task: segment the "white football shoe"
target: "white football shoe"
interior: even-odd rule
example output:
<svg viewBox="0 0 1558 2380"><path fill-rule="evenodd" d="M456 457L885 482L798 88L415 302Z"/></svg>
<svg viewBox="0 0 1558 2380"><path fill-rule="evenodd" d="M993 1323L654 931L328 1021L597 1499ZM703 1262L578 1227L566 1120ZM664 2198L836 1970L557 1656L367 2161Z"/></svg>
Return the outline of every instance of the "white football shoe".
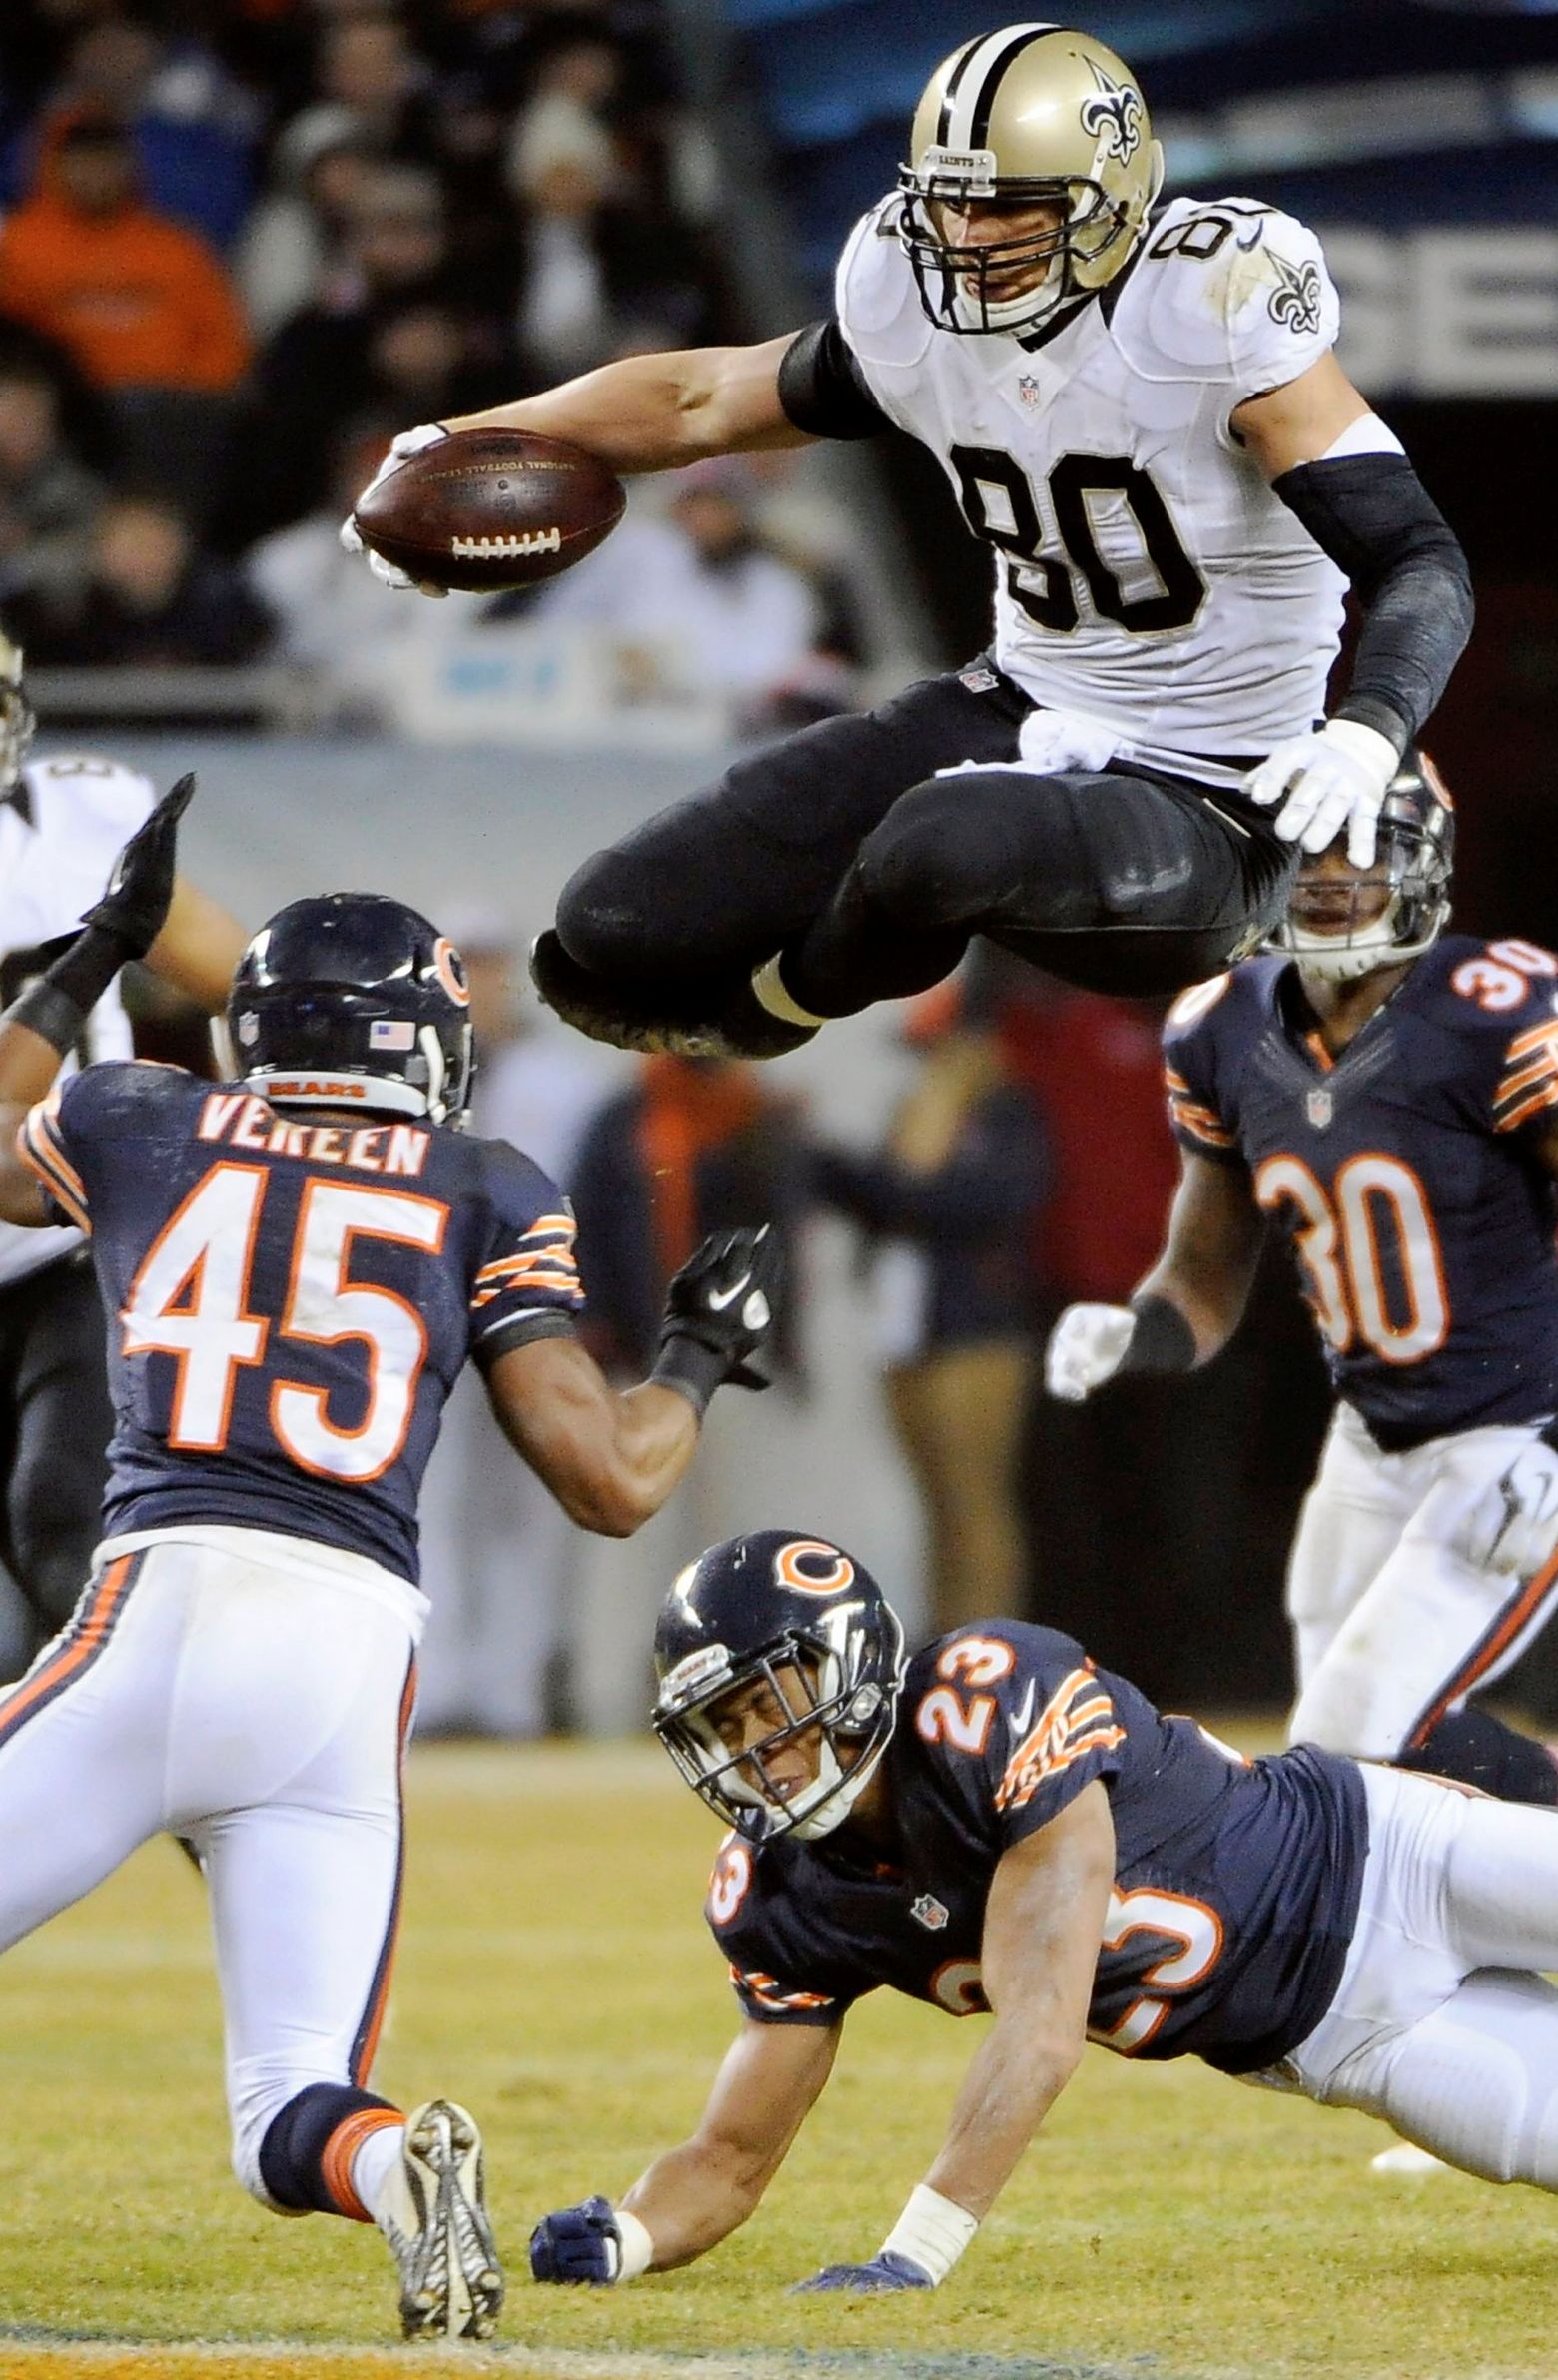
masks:
<svg viewBox="0 0 1558 2380"><path fill-rule="evenodd" d="M435 2098L407 2116L400 2159L391 2172L376 2217L397 2261L400 2283L399 2306L402 2334L407 2340L452 2337L484 2338L492 2334L504 2295L504 2283L484 2203L482 2149L479 2131L469 2112L452 2102Z"/></svg>
<svg viewBox="0 0 1558 2380"><path fill-rule="evenodd" d="M1453 2169L1442 2158L1413 2143L1403 2141L1374 2155L1369 2166L1373 2173L1389 2177L1424 2178Z"/></svg>

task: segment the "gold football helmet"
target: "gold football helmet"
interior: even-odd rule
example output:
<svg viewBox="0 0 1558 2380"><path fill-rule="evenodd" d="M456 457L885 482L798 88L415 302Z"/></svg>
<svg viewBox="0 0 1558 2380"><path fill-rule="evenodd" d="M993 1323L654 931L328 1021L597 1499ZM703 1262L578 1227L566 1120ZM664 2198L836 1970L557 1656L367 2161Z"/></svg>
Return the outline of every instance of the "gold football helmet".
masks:
<svg viewBox="0 0 1558 2380"><path fill-rule="evenodd" d="M17 780L34 732L35 716L23 686L23 652L0 628L0 795L5 794Z"/></svg>
<svg viewBox="0 0 1558 2380"><path fill-rule="evenodd" d="M898 227L929 320L958 334L1020 334L1040 328L1076 299L1109 284L1129 259L1163 180L1163 160L1138 83L1117 54L1087 34L1046 23L1015 24L968 41L938 66L919 102L898 187L906 196ZM1017 211L1048 203L1062 210L1058 223L1003 240L961 244L946 237L945 211L974 204Z"/></svg>

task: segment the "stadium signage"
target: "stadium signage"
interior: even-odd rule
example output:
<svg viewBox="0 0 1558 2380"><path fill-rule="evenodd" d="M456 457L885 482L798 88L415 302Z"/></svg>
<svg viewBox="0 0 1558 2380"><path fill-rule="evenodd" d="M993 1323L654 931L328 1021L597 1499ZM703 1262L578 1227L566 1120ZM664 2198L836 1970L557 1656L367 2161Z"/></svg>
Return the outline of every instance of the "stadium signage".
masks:
<svg viewBox="0 0 1558 2380"><path fill-rule="evenodd" d="M1558 381L1558 233L1537 228L1441 230L1396 235L1350 226L1318 226L1343 304L1338 354L1349 375L1369 394L1438 397L1525 397L1548 396Z"/></svg>

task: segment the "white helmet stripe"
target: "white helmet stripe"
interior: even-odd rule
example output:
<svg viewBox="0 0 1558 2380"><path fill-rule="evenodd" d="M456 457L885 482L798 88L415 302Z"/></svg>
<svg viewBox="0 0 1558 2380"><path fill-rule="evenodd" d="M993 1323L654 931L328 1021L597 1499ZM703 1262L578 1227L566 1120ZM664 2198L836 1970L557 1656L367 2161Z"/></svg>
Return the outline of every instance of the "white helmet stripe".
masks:
<svg viewBox="0 0 1558 2380"><path fill-rule="evenodd" d="M949 80L939 128L940 145L954 149L973 149L985 146L991 115L1003 77L1014 59L1038 39L1063 29L1055 23L1034 22L1005 27L971 46Z"/></svg>

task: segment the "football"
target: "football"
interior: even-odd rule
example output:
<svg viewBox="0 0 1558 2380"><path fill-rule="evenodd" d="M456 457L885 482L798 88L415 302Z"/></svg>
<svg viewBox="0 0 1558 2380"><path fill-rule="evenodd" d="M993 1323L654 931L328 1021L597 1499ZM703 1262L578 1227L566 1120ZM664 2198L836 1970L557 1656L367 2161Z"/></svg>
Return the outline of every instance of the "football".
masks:
<svg viewBox="0 0 1558 2380"><path fill-rule="evenodd" d="M625 489L612 471L595 457L565 442L513 430L487 428L453 432L407 458L361 497L353 517L366 544L416 579L454 590L489 592L539 583L564 571L598 546L616 524L626 505Z"/></svg>

